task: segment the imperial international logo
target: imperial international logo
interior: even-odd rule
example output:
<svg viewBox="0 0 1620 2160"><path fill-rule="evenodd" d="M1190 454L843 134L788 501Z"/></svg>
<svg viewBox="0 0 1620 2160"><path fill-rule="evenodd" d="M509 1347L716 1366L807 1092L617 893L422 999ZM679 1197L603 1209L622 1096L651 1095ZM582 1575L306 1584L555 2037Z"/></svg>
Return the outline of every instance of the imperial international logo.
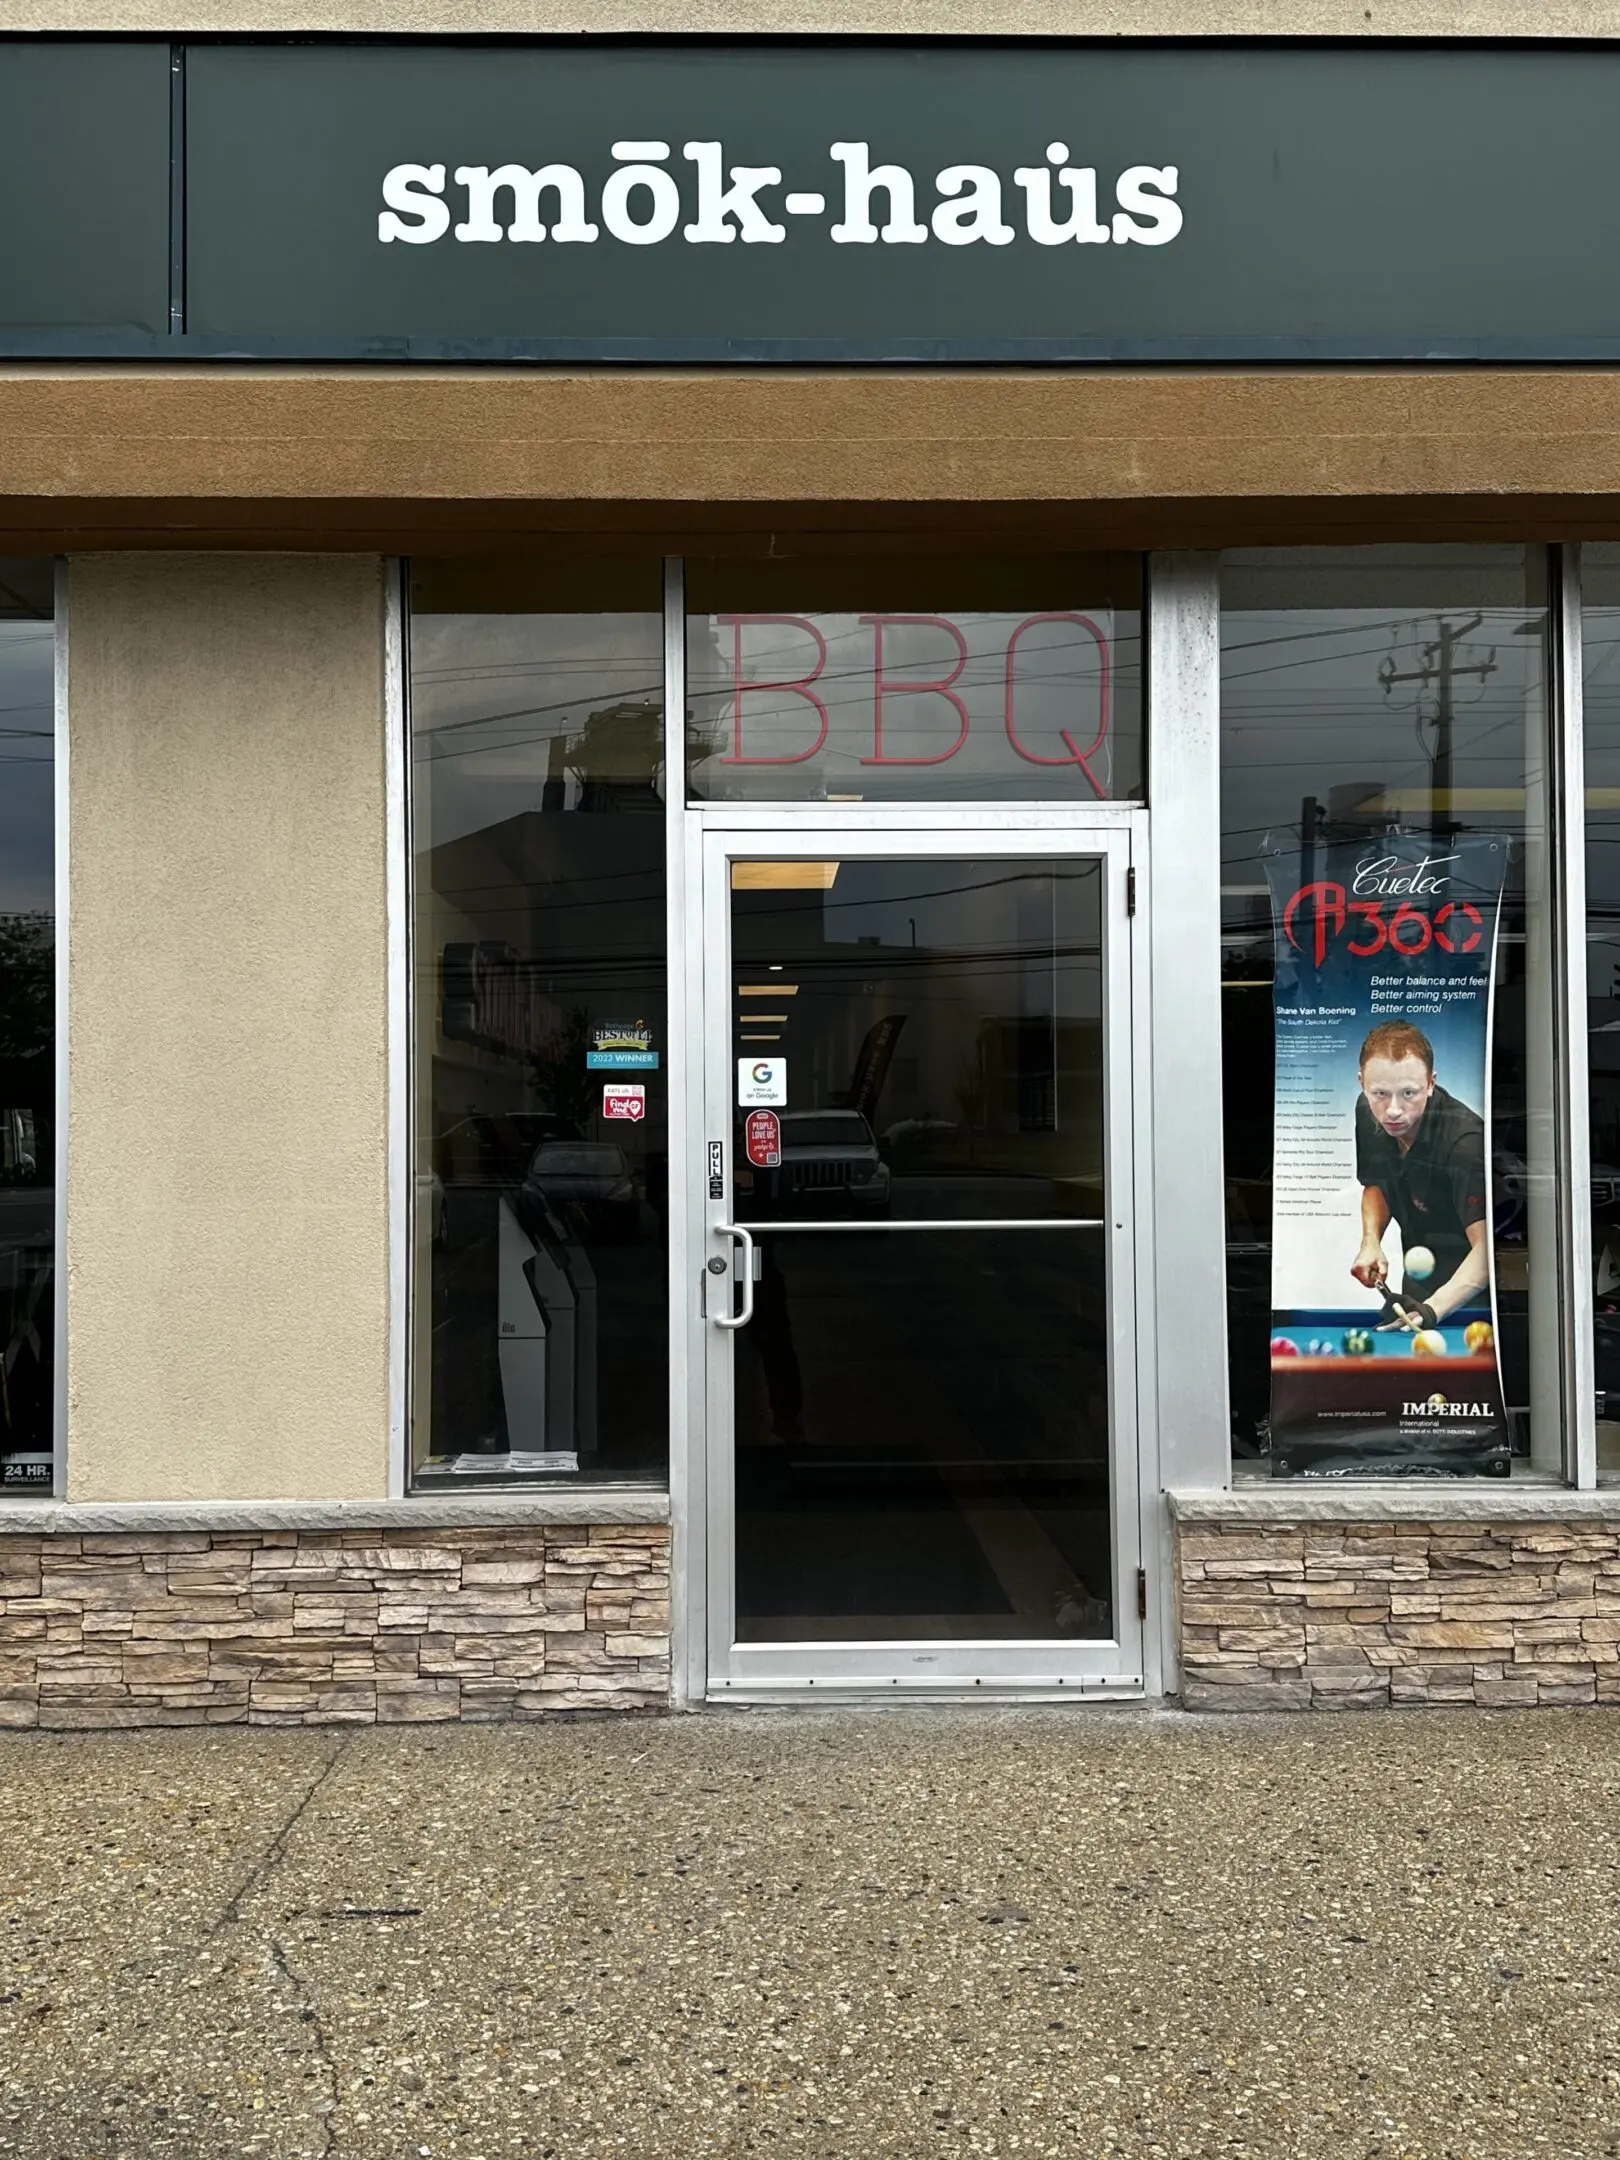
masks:
<svg viewBox="0 0 1620 2160"><path fill-rule="evenodd" d="M1491 1419L1497 1414L1493 1405L1484 1402L1450 1401L1442 1394L1436 1393L1422 1401L1402 1401L1401 1412L1402 1417L1419 1418L1472 1419Z"/></svg>

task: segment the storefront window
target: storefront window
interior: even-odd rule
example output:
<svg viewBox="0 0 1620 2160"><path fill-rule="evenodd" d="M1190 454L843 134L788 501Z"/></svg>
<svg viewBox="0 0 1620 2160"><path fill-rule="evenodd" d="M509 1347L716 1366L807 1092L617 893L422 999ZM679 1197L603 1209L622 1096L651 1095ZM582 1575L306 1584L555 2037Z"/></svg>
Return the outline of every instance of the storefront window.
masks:
<svg viewBox="0 0 1620 2160"><path fill-rule="evenodd" d="M52 1492L54 1457L55 986L53 565L47 560L0 559L0 804L0 1490Z"/></svg>
<svg viewBox="0 0 1620 2160"><path fill-rule="evenodd" d="M1054 554L1036 558L848 558L692 562L687 565L688 787L693 800L851 802L1045 800L1081 805L1143 796L1140 678L1141 569L1137 556Z"/></svg>
<svg viewBox="0 0 1620 2160"><path fill-rule="evenodd" d="M1551 1267L1538 1279L1532 1255L1553 1250L1550 930L1543 812L1547 625L1541 553L1517 547L1234 551L1222 562L1222 977L1230 1379L1236 1473L1307 1477L1501 1475L1561 1465L1558 1320Z"/></svg>
<svg viewBox="0 0 1620 2160"><path fill-rule="evenodd" d="M1620 545L1596 544L1582 548L1584 714L1586 754L1587 975L1595 1373L1599 1477L1606 1482L1620 1481Z"/></svg>
<svg viewBox="0 0 1620 2160"><path fill-rule="evenodd" d="M666 1204L668 1183L664 776L660 572L657 562L624 563L419 562L412 568L409 641L414 790L417 1165L412 1454L417 1487L664 1476L668 1461Z"/></svg>

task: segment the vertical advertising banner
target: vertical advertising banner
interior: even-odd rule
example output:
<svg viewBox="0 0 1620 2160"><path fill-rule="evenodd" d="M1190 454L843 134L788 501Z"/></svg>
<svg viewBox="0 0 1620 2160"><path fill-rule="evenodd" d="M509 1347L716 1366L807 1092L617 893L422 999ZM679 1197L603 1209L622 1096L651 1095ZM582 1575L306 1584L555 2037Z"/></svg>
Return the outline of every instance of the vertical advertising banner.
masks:
<svg viewBox="0 0 1620 2160"><path fill-rule="evenodd" d="M1493 979L1507 843L1491 836L1389 835L1298 850L1268 865L1276 934L1270 1465L1273 1475L1334 1478L1508 1474L1511 1443L1498 1362L1490 1182L1489 1081Z"/></svg>

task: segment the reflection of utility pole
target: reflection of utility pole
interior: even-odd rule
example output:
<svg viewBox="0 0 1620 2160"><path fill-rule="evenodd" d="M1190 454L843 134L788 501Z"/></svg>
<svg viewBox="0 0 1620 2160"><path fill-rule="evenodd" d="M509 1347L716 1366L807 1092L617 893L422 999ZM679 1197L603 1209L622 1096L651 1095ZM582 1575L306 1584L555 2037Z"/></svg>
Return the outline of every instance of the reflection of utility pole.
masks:
<svg viewBox="0 0 1620 2160"><path fill-rule="evenodd" d="M1460 664L1455 658L1456 648L1482 624L1484 614L1478 612L1457 625L1437 616L1437 638L1423 645L1418 666L1409 672L1396 669L1392 653L1381 664L1377 673L1387 698L1395 685L1411 682L1423 690L1433 688L1435 696L1433 749L1428 753L1431 766L1430 830L1436 845L1446 846L1458 829L1452 818L1453 773L1454 685L1459 676L1476 676L1482 681L1498 668L1494 646L1482 661Z"/></svg>

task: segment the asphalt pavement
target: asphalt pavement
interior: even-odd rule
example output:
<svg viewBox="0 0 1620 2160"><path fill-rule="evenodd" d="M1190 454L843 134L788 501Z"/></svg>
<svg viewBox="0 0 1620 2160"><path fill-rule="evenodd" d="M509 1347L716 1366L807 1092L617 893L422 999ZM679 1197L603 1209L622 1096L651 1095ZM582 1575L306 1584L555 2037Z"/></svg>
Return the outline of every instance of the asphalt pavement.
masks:
<svg viewBox="0 0 1620 2160"><path fill-rule="evenodd" d="M0 2154L47 2160L341 2156L409 2160L594 2160L594 2156L1220 2155L1446 2160L1620 2155L1620 1715L1605 1710L1209 1719L1136 1711L980 1709L604 1718L510 1727L7 1735L0 1742Z"/></svg>

